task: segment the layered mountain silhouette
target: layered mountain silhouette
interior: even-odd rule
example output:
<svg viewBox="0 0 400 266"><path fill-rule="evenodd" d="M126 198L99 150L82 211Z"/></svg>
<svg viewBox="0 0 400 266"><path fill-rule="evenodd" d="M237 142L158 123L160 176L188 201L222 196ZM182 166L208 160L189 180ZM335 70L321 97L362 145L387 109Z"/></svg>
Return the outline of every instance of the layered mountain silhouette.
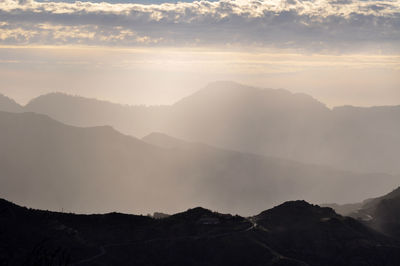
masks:
<svg viewBox="0 0 400 266"><path fill-rule="evenodd" d="M322 208L318 206L313 206L303 201L296 201L292 202L288 202L263 212L255 217L255 221L268 232L269 245L276 250L286 250L287 256L294 257L306 262L310 265L383 265L390 264L391 258L394 254L389 255L381 245L385 246L389 243L396 243L397 241L390 239L384 240L380 234L365 226L360 226L360 222L348 217L343 217L335 213L333 209L329 208ZM363 261L363 257L369 252L382 254L388 254L388 259L381 258L378 260Z"/></svg>
<svg viewBox="0 0 400 266"><path fill-rule="evenodd" d="M113 213L101 215L80 215L29 209L15 205L4 200L0 200L0 231L2 239L0 243L0 263L11 266L16 265L38 266L47 265L205 265L292 265L300 266L313 265L339 266L344 265L400 265L400 247L399 242L372 230L356 220L338 215L331 209L309 204L303 201L288 202L249 218L217 213L199 207L161 219L156 219L151 217Z"/></svg>
<svg viewBox="0 0 400 266"><path fill-rule="evenodd" d="M400 142L400 106L387 106L366 108L346 106L330 109L310 96L303 94L295 94L282 89L260 89L229 82L216 82L170 106L125 106L96 100L56 93L40 96L25 106L24 110L45 114L64 123L76 126L95 126L110 125L119 131L133 136L142 137L154 132L159 132L185 140L206 143L210 145L233 150L289 159L308 163L329 165L341 169L362 172L383 172L393 174L400 174L400 166L396 160L399 156Z"/></svg>
<svg viewBox="0 0 400 266"><path fill-rule="evenodd" d="M0 112L0 170L0 191L1 195L15 202L38 208L56 210L63 209L76 212L104 212L112 210L140 213L159 211L171 213L194 206L200 205L220 211L247 214L258 212L266 207L289 199L305 199L312 202L355 202L374 194L381 194L398 184L399 177L385 174L361 174L337 170L328 167L304 164L281 159L220 149L205 144L185 142L178 139L155 133L141 140L120 133L108 126L84 128L69 126L56 121L46 116L33 113L14 113Z"/></svg>
<svg viewBox="0 0 400 266"><path fill-rule="evenodd" d="M0 111L13 112L21 112L23 111L23 107L21 106L13 100L1 94L0 95Z"/></svg>
<svg viewBox="0 0 400 266"><path fill-rule="evenodd" d="M170 106L129 106L57 93L40 96L24 106L0 94L0 265L54 266L59 265L300 265L326 266L355 265L400 265L400 187L381 197L369 198L373 195L382 195L399 184L400 165L397 160L400 147L400 106L362 108L347 106L330 109L308 95L291 93L285 90L260 89L229 82L216 82ZM337 202L322 207L308 203ZM146 216L122 213L155 213ZM243 216L222 213L238 213Z"/></svg>
<svg viewBox="0 0 400 266"><path fill-rule="evenodd" d="M331 204L332 207L339 211L342 211L344 214L362 221L370 227L387 235L395 237L400 239L400 187L385 195L380 197L368 199L360 203L350 204L345 205Z"/></svg>

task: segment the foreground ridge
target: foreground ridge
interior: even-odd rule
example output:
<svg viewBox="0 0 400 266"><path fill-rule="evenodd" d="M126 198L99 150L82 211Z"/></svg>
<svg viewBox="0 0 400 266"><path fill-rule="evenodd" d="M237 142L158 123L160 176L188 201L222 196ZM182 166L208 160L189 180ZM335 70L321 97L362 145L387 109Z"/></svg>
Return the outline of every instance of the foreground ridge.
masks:
<svg viewBox="0 0 400 266"><path fill-rule="evenodd" d="M0 265L366 265L398 265L400 261L400 246L396 240L386 237L351 218L338 215L330 208L324 208L301 201L287 202L254 216L245 218L237 215L223 214L199 207L161 218L116 213L85 215L71 214L30 209L18 206L5 200L0 200L0 234L2 239L0 249Z"/></svg>

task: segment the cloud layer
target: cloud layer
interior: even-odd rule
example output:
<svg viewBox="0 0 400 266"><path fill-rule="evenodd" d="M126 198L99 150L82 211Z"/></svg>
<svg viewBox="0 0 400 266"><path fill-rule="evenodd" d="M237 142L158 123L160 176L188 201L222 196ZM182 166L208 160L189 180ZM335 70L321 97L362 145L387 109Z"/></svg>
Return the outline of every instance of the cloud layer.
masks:
<svg viewBox="0 0 400 266"><path fill-rule="evenodd" d="M261 1L243 0L210 2L206 1L187 3L152 5L79 2L72 3L60 2L38 2L31 0L0 0L0 45L71 45L69 44L108 46L205 46L246 45L301 49L312 51L343 51L367 48L379 49L383 51L397 51L400 46L400 0L386 1L317 0L311 1L293 0Z"/></svg>

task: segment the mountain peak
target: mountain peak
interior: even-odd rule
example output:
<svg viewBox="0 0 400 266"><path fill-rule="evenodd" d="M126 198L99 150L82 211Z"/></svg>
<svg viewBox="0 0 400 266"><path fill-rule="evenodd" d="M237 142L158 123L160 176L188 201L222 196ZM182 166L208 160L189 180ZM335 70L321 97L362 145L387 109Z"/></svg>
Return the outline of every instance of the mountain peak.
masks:
<svg viewBox="0 0 400 266"><path fill-rule="evenodd" d="M256 216L258 220L275 220L286 221L291 222L299 220L315 220L326 219L335 217L339 217L332 208L324 207L319 207L321 206L311 204L303 200L296 201L288 201L271 209L265 211Z"/></svg>
<svg viewBox="0 0 400 266"><path fill-rule="evenodd" d="M246 85L232 81L216 81L214 82L208 83L204 88L199 91L214 90L218 90L222 91L226 90L231 91L256 91L260 89L252 86Z"/></svg>
<svg viewBox="0 0 400 266"><path fill-rule="evenodd" d="M228 81L217 81L209 84L195 93L179 101L174 105L190 107L197 106L207 106L211 108L215 105L219 108L236 108L240 107L249 108L260 108L272 110L289 110L293 109L298 110L307 110L328 111L330 110L323 104L307 94L301 93L293 93L285 89L281 89L259 88L251 86L243 85L239 83Z"/></svg>
<svg viewBox="0 0 400 266"><path fill-rule="evenodd" d="M196 221L201 218L207 216L212 216L214 213L210 210L206 209L202 207L194 207L196 208L187 209L189 210L183 212L172 215L171 217L179 219Z"/></svg>
<svg viewBox="0 0 400 266"><path fill-rule="evenodd" d="M23 110L22 106L20 105L12 99L2 94L0 94L0 111L11 112L22 112Z"/></svg>

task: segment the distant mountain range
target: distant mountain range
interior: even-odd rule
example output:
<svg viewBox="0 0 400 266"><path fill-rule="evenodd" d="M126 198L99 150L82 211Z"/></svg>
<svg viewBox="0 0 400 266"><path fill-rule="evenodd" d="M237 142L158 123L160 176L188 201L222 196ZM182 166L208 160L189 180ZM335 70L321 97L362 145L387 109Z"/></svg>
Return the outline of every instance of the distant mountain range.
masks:
<svg viewBox="0 0 400 266"><path fill-rule="evenodd" d="M135 265L189 265L200 266L227 265L336 266L347 265L400 266L400 187L383 196L372 198L399 186L400 106L362 108L349 106L330 109L309 96L302 94L293 94L285 90L258 89L228 82L214 83L171 106L126 106L57 93L40 96L23 107L5 96L0 96L0 197L8 200L0 199L0 266ZM153 216L133 215L116 213L84 215L75 213L105 213L112 211L143 214L156 211ZM335 202L322 207L308 203ZM250 217L220 213L239 213ZM13 203L41 209L29 209Z"/></svg>
<svg viewBox="0 0 400 266"><path fill-rule="evenodd" d="M359 172L380 172L392 174L400 174L400 165L398 161L400 146L400 106L384 106L367 108L346 106L330 109L310 96L303 94L294 94L282 89L260 89L229 82L216 82L170 106L127 106L91 99L57 93L40 96L23 107L15 108L45 114L64 123L76 126L97 126L108 125L125 134L142 137L156 131L185 140L205 143L216 147L316 164L328 165L341 169ZM0 109L10 110L0 103Z"/></svg>
<svg viewBox="0 0 400 266"><path fill-rule="evenodd" d="M158 133L153 133L142 140L122 134L108 126L84 128L69 126L56 121L46 116L33 113L14 113L0 112L0 195L15 202L38 208L79 212L103 212L115 210L133 213L145 213L149 211L175 212L193 206L200 205L220 211L244 214L254 213L274 204L292 199L303 199L313 202L356 202L372 195L378 195L398 185L399 177L385 174L363 174L337 170L329 167L305 164L276 158L220 149L204 144L187 142Z"/></svg>
<svg viewBox="0 0 400 266"><path fill-rule="evenodd" d="M246 218L227 214L222 214L198 207L160 219L150 217L115 213L100 215L83 215L35 210L21 207L0 199L0 264L5 265L45 266L62 265L165 265L218 266L265 265L302 266L312 265L337 266L346 265L396 266L400 264L400 244L399 239L384 235L369 228L355 219L338 215L331 208L324 208L301 201L290 201L263 212L258 215Z"/></svg>

